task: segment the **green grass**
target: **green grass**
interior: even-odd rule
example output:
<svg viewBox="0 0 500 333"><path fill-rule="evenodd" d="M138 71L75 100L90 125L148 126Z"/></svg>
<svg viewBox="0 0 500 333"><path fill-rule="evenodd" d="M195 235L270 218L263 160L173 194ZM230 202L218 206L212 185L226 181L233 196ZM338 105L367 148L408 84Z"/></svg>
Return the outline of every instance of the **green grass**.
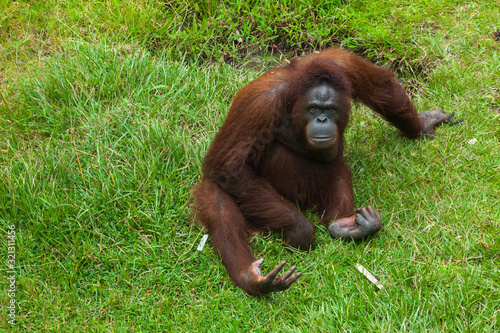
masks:
<svg viewBox="0 0 500 333"><path fill-rule="evenodd" d="M0 330L15 332L146 331L425 332L499 332L500 328L500 43L492 34L500 28L500 4L496 1L353 1L346 5L333 1L252 2L172 1L5 1L0 1L0 257L7 262L9 225L15 225L17 325L11 327L5 306L11 299L6 278L0 280ZM435 140L409 141L363 106L355 106L347 136L346 158L352 168L356 206L372 205L381 212L385 228L376 236L360 244L331 240L325 228L317 226L318 247L309 254L285 249L280 233L260 234L251 240L256 256L266 258L262 268L267 272L283 259L295 264L304 275L290 290L265 297L250 297L232 284L209 242L203 252L195 251L204 231L190 222L190 189L199 178L202 157L223 120L233 95L247 82L257 77L265 67L310 50L336 44L354 49L376 62L395 68L419 110L442 108L465 120L458 127L440 126ZM355 269L357 262L372 272L385 287L379 291ZM3 263L0 269L7 278L9 269Z"/></svg>

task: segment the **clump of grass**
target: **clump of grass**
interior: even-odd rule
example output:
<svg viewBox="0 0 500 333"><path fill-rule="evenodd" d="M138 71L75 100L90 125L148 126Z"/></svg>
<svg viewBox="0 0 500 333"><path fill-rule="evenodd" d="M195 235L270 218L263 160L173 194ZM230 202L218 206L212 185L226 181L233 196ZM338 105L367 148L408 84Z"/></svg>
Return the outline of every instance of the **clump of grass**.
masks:
<svg viewBox="0 0 500 333"><path fill-rule="evenodd" d="M30 293L20 292L18 300L21 310L17 318L24 327L41 320L47 313L43 302L34 301L48 295L59 298L58 305L52 308L50 316L62 318L79 316L90 310L85 304L87 293L110 296L108 307L115 303L112 299L126 297L121 289L142 275L154 261L162 262L161 271L181 270L175 263L190 257L175 255L189 242L188 238L194 231L188 227L189 189L196 179L202 153L222 116L222 110L227 108L228 100L222 97L234 93L235 87L245 78L230 71L229 67L205 68L189 68L179 63L153 58L141 49L125 50L103 46L93 47L77 43L51 60L38 72L18 84L21 112L12 113L7 120L14 125L9 131L11 135L2 137L1 194L3 201L0 210L2 226L16 224L18 233L19 288ZM139 292L153 287L152 280L141 287L133 289ZM182 281L176 281L180 291L184 288ZM178 239L168 246L169 238ZM138 248L145 252L136 257ZM55 323L46 322L52 328Z"/></svg>
<svg viewBox="0 0 500 333"><path fill-rule="evenodd" d="M113 43L138 43L150 51L166 50L176 57L190 60L219 61L240 64L250 58L265 56L291 58L314 50L336 45L353 49L373 60L407 68L426 66L439 58L439 54L426 52L415 42L421 36L434 36L449 26L449 19L457 15L457 11L453 2L436 2L423 5L419 2L406 6L398 6L398 0L372 2L331 0L313 1L218 1L208 0L200 1L182 0L166 2L146 2L135 0L117 6L93 0L84 3L66 3L59 0L49 0L42 2L13 2L6 6L1 35L8 40L3 58L16 62L23 69L25 60L32 59L34 49L43 54L50 54L58 51L61 40L80 38L88 42L109 40Z"/></svg>

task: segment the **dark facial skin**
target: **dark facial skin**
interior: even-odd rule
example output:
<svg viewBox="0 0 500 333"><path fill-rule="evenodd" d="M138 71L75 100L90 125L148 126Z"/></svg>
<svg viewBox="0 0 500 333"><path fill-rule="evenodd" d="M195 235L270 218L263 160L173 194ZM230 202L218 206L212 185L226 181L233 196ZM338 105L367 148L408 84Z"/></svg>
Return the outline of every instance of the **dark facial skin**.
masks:
<svg viewBox="0 0 500 333"><path fill-rule="evenodd" d="M294 151L317 160L324 161L332 161L337 155L342 144L341 137L348 120L348 110L344 110L347 106L344 105L343 97L343 92L336 90L326 83L322 83L311 87L304 94L297 106L300 117L297 121L299 126L302 130L300 135L291 123L291 115L285 115L282 121L282 126L277 127L275 135L277 140Z"/></svg>
<svg viewBox="0 0 500 333"><path fill-rule="evenodd" d="M302 100L301 107L304 116L305 134L308 146L323 160L329 160L334 159L338 152L339 130L340 112L342 112L342 93L337 91L327 84L322 84L313 87L306 92Z"/></svg>

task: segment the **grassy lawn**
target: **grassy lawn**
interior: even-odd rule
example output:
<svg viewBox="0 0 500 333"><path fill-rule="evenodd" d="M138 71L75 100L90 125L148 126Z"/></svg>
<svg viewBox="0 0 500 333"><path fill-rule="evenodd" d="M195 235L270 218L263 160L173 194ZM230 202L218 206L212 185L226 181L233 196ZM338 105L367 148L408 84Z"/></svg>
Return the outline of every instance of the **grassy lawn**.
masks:
<svg viewBox="0 0 500 333"><path fill-rule="evenodd" d="M331 1L162 1L158 0L20 1L0 0L0 255L2 259L0 287L0 331L11 332L144 332L278 332L500 332L500 3L496 1L421 0ZM288 291L263 297L250 297L233 285L208 241L204 251L195 250L205 231L190 223L191 188L200 177L202 157L222 122L234 93L268 68L319 48L339 45L354 50L378 64L395 70L419 110L441 108L464 120L460 125L439 127L435 140L409 141L365 107L356 104L347 133L346 158L352 169L356 206L374 205L381 213L385 229L365 242L355 243L332 240L325 228L317 225L317 248L308 254L285 248L280 233L259 234L251 240L257 258L266 258L262 268L267 272L283 259L297 266L304 276ZM355 268L359 262L385 286L380 291ZM9 314L8 304L14 304L15 322Z"/></svg>

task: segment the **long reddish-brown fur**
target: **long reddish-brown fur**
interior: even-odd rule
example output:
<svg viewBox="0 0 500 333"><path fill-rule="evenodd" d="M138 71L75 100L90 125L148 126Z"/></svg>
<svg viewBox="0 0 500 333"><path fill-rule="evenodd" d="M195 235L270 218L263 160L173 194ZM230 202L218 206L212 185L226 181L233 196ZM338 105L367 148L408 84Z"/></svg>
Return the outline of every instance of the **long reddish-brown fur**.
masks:
<svg viewBox="0 0 500 333"><path fill-rule="evenodd" d="M350 98L358 100L367 105L400 130L405 137L414 138L419 137L422 126L417 113L402 86L397 83L393 73L373 65L354 54L340 49L330 49L292 62L285 67L272 69L242 88L235 96L226 119L207 152L203 164L203 178L193 191L195 202L194 208L199 220L207 229L216 251L220 256L231 279L249 293L256 293L243 277L255 260L247 244L250 231L268 229L284 229L284 235L301 233L306 242L297 246L314 246L314 227L312 223L293 224L294 219L305 219L296 207L316 209L323 215L321 223L328 224L333 220L354 216L353 194L349 169L343 160L342 151L331 162L318 161L304 156L275 142L274 135L277 131L302 131L297 125L295 106L304 93L319 76L326 77L334 88L344 92L344 110L340 138L342 147L344 130L348 120L350 109Z"/></svg>

